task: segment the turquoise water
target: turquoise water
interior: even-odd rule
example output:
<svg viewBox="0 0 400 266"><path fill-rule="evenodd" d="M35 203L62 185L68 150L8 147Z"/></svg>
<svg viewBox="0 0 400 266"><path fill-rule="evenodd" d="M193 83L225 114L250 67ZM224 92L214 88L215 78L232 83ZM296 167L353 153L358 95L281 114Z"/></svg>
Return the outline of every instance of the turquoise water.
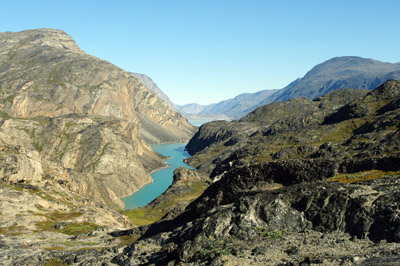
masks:
<svg viewBox="0 0 400 266"><path fill-rule="evenodd" d="M189 119L188 122L193 125L196 126L200 127L202 124L213 121L214 120L208 119Z"/></svg>
<svg viewBox="0 0 400 266"><path fill-rule="evenodd" d="M172 184L173 178L173 172L176 168L184 166L193 169L182 161L190 155L183 148L187 145L184 143L176 143L172 144L152 145L153 150L165 156L170 156L174 158L166 160L167 164L172 165L171 167L162 169L152 174L151 175L153 179L153 183L148 184L143 187L138 191L131 195L122 199L125 204L125 209L131 209L141 207L146 205L161 194Z"/></svg>

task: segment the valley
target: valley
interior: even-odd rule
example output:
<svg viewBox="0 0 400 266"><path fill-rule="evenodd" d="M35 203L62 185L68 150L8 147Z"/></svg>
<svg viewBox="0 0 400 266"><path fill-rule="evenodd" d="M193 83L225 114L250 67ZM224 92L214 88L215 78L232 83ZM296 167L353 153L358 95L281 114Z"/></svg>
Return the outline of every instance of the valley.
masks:
<svg viewBox="0 0 400 266"><path fill-rule="evenodd" d="M152 149L158 153L168 158L165 162L165 167L151 174L153 182L144 186L140 190L129 196L123 199L125 207L125 209L132 209L145 206L161 194L172 184L173 178L173 173L176 168L183 167L192 168L183 162L189 155L185 150L185 143L175 143L173 144L169 144L153 145Z"/></svg>
<svg viewBox="0 0 400 266"><path fill-rule="evenodd" d="M108 62L83 52L69 35L60 30L40 29L0 34L0 265L120 265L397 265L400 257L400 96L399 65L356 57L334 58L316 66L303 77L280 90L245 94L208 108L213 111L202 113L204 106L186 106L193 116L182 113L148 76L126 71ZM233 118L230 122L221 120L191 125L187 118L202 120ZM136 191L146 195L131 202L126 197ZM146 190L146 186L154 181L159 190ZM174 168L165 168L171 154ZM155 171L162 176L166 172L167 177L154 177ZM156 183L161 178L163 185Z"/></svg>

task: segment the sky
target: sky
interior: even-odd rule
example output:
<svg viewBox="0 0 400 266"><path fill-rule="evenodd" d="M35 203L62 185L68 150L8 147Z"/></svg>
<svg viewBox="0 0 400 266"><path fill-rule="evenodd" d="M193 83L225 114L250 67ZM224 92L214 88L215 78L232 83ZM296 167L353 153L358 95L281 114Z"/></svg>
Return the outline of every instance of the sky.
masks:
<svg viewBox="0 0 400 266"><path fill-rule="evenodd" d="M336 56L358 56L393 63L400 62L400 21L398 17L400 1L396 0L279 0L158 0L104 1L100 0L26 1L2 1L0 13L0 32L42 28L53 28L65 30L85 52L108 61L128 71L148 75L173 102L180 105L191 103L208 104L232 98L242 93L250 93L267 89L281 89L296 79L303 76L314 66Z"/></svg>

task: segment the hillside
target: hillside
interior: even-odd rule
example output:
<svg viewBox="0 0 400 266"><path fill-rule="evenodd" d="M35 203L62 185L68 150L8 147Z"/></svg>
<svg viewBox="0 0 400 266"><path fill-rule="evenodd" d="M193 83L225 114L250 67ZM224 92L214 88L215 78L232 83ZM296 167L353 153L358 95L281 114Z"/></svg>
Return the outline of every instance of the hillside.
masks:
<svg viewBox="0 0 400 266"><path fill-rule="evenodd" d="M214 122L203 125L187 145L187 150L194 155L188 160L197 167L213 169L215 165L222 164L226 165L235 158L233 163L243 165L253 161L260 161L290 158L316 158L328 153L331 157L340 156L345 157L362 156L374 149L384 151L387 144L387 149L396 149L392 141L396 141L396 127L398 120L392 112L381 113L377 110L386 110L382 107L387 105L388 110L395 108L398 99L398 82L390 81L370 92L366 90L345 89L333 91L322 97L318 97L311 100L304 98L296 98L289 101L274 103L260 107L238 121L228 122ZM370 124L371 129L378 130L385 133L360 132ZM352 112L356 113L348 119L341 118L344 112L349 116ZM388 123L385 127L382 121ZM366 100L372 98L376 101ZM389 124L394 126L391 130ZM282 150L282 145L286 146ZM356 105L359 109L355 109Z"/></svg>
<svg viewBox="0 0 400 266"><path fill-rule="evenodd" d="M151 78L146 75L137 73L129 73L133 76L139 79L143 85L144 85L150 90L154 92L158 97L166 102L170 108L172 110L176 112L180 112L179 108L172 102L169 98L157 85Z"/></svg>

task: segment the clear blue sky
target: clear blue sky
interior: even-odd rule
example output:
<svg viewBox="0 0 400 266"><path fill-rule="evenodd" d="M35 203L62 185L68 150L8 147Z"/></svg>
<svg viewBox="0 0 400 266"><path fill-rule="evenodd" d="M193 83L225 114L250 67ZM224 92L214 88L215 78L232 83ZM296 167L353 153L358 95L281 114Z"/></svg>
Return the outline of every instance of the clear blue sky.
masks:
<svg viewBox="0 0 400 266"><path fill-rule="evenodd" d="M57 28L66 31L84 51L111 62L128 71L148 74L176 104L196 103L207 104L234 97L240 93L282 88L295 79L302 76L315 65L336 56L354 55L392 63L400 62L400 1L370 0L279 0L241 0L187 0L97 1L74 0L54 1L15 1L1 2L0 31L18 31L37 28Z"/></svg>

